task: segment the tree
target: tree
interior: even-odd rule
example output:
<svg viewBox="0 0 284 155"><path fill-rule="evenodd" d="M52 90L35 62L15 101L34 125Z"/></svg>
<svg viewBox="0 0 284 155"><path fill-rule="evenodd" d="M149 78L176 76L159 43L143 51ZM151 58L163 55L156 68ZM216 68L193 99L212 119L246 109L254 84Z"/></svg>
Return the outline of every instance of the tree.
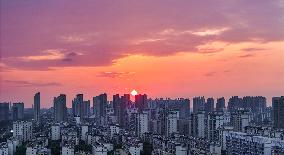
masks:
<svg viewBox="0 0 284 155"><path fill-rule="evenodd" d="M140 155L148 155L152 153L153 149L153 148L152 144L148 143L149 142L144 142L143 145L143 149L140 153Z"/></svg>
<svg viewBox="0 0 284 155"><path fill-rule="evenodd" d="M48 148L51 149L51 154L54 155L60 155L60 148L61 150L60 145L60 141L59 140L57 141L51 141L53 140L49 141Z"/></svg>
<svg viewBox="0 0 284 155"><path fill-rule="evenodd" d="M26 147L24 145L20 145L22 146L17 147L15 154L16 155L26 155Z"/></svg>
<svg viewBox="0 0 284 155"><path fill-rule="evenodd" d="M79 145L76 145L75 148L75 152L80 151L88 152L92 152L92 146L85 143L84 141L80 140Z"/></svg>

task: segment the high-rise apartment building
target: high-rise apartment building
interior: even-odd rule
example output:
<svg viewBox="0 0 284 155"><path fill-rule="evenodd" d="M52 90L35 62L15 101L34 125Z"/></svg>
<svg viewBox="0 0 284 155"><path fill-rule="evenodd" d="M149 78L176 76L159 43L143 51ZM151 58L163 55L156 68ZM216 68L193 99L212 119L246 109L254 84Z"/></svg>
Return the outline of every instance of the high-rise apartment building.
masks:
<svg viewBox="0 0 284 155"><path fill-rule="evenodd" d="M178 128L179 112L177 111L171 111L167 114L166 121L166 136L170 136L172 133L176 133L178 132Z"/></svg>
<svg viewBox="0 0 284 155"><path fill-rule="evenodd" d="M75 98L74 99L73 101L72 99L72 110L73 116L79 117L78 116L82 119L87 118L90 116L90 100L84 101L83 96L83 94L77 94Z"/></svg>
<svg viewBox="0 0 284 155"><path fill-rule="evenodd" d="M35 94L34 97L34 106L33 104L34 112L34 118L35 122L39 123L40 121L40 92L39 92Z"/></svg>
<svg viewBox="0 0 284 155"><path fill-rule="evenodd" d="M273 115L273 119L274 127L279 128L280 128L284 129L284 96L280 96L282 97L275 97L272 99Z"/></svg>
<svg viewBox="0 0 284 155"><path fill-rule="evenodd" d="M228 110L228 111L232 112L236 111L241 108L243 108L243 105L242 98L239 98L238 96L234 96L230 98L228 104L228 108L227 106Z"/></svg>
<svg viewBox="0 0 284 155"><path fill-rule="evenodd" d="M96 116L99 117L104 117L106 115L107 101L107 95L105 92L104 94L100 94L100 95L93 98L93 107L95 108Z"/></svg>
<svg viewBox="0 0 284 155"><path fill-rule="evenodd" d="M207 139L212 142L218 142L220 139L220 130L224 123L225 123L224 118L224 113L219 111L215 111L217 112L213 112L208 115L207 124Z"/></svg>
<svg viewBox="0 0 284 155"><path fill-rule="evenodd" d="M0 121L7 120L9 120L9 103L3 102L5 103L0 103Z"/></svg>
<svg viewBox="0 0 284 155"><path fill-rule="evenodd" d="M73 116L80 116L81 108L82 103L83 105L83 94L77 94L75 99L74 97L74 100L72 100L72 112Z"/></svg>
<svg viewBox="0 0 284 155"><path fill-rule="evenodd" d="M146 94L142 95L143 94L137 94L139 95L135 95L135 107L138 108L139 113L140 112L144 110L144 109L148 107L147 102L147 95Z"/></svg>
<svg viewBox="0 0 284 155"><path fill-rule="evenodd" d="M61 131L60 124L55 124L51 126L51 140L59 140L61 137Z"/></svg>
<svg viewBox="0 0 284 155"><path fill-rule="evenodd" d="M207 113L215 111L214 110L214 98L208 98L206 104L205 102L205 107L204 105L205 108L205 112Z"/></svg>
<svg viewBox="0 0 284 155"><path fill-rule="evenodd" d="M223 111L225 108L225 98L223 97L217 99L216 107L216 111Z"/></svg>
<svg viewBox="0 0 284 155"><path fill-rule="evenodd" d="M197 113L198 111L202 111L206 108L204 107L205 105L205 98L203 97L194 97L193 100L193 113Z"/></svg>
<svg viewBox="0 0 284 155"><path fill-rule="evenodd" d="M146 112L142 112L138 114L138 124L137 122L138 126L138 136L140 136L140 137L144 134L148 132L149 132L149 124L148 113Z"/></svg>
<svg viewBox="0 0 284 155"><path fill-rule="evenodd" d="M15 121L17 122L13 122L13 137L18 137L24 142L31 140L33 135L33 129L32 122L24 121Z"/></svg>
<svg viewBox="0 0 284 155"><path fill-rule="evenodd" d="M66 99L66 95L64 94L60 94L59 96L54 98L54 116L55 122L62 122L67 120L67 114Z"/></svg>
<svg viewBox="0 0 284 155"><path fill-rule="evenodd" d="M20 103L13 103L12 110L12 114L13 120L22 120L24 117L24 103L22 102L18 102Z"/></svg>
<svg viewBox="0 0 284 155"><path fill-rule="evenodd" d="M231 122L234 128L234 131L243 132L245 131L245 127L249 125L250 121L250 116L248 111L244 110L239 110L232 112L231 117Z"/></svg>

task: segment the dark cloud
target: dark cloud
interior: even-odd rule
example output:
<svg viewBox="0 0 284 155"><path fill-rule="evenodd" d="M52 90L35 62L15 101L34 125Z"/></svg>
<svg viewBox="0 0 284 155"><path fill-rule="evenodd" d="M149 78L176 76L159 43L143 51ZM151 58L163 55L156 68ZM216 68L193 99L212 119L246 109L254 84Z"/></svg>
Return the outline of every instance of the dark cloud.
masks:
<svg viewBox="0 0 284 155"><path fill-rule="evenodd" d="M222 72L226 73L230 73L232 71L230 70L225 70Z"/></svg>
<svg viewBox="0 0 284 155"><path fill-rule="evenodd" d="M18 87L28 87L33 86L42 87L57 86L62 86L62 84L55 82L50 82L46 83L38 82L25 81L21 80L18 81L14 80L4 80L4 82L13 84L14 85Z"/></svg>
<svg viewBox="0 0 284 155"><path fill-rule="evenodd" d="M256 55L254 54L243 54L245 55L240 55L239 58L245 58L254 57Z"/></svg>
<svg viewBox="0 0 284 155"><path fill-rule="evenodd" d="M214 76L218 73L216 72L209 72L205 74L205 76L210 77Z"/></svg>
<svg viewBox="0 0 284 155"><path fill-rule="evenodd" d="M131 75L136 74L133 72L102 72L98 74L97 73L97 77L112 78L118 78Z"/></svg>
<svg viewBox="0 0 284 155"><path fill-rule="evenodd" d="M81 55L75 52L69 52L71 53L67 53L66 56L67 57L74 57L79 55Z"/></svg>
<svg viewBox="0 0 284 155"><path fill-rule="evenodd" d="M199 53L210 54L220 52L224 50L224 48L202 48L204 49L199 49Z"/></svg>
<svg viewBox="0 0 284 155"><path fill-rule="evenodd" d="M244 48L240 50L250 52L260 51L264 51L268 49L262 48Z"/></svg>

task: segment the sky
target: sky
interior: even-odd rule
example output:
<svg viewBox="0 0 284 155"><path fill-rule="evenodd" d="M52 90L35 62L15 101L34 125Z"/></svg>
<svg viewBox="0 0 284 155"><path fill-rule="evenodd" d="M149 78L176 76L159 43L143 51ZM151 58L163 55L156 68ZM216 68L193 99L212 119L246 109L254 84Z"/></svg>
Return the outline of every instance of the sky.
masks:
<svg viewBox="0 0 284 155"><path fill-rule="evenodd" d="M24 102L26 107L31 107L33 103L33 97L36 92L41 91L41 107L51 107L53 103L53 98L61 93L67 94L67 104L70 108L72 99L79 93L83 93L85 100L92 100L93 96L106 92L110 101L113 94L120 93L120 94L129 93L134 89L139 93L146 94L150 97L190 98L197 96L214 97L247 96L266 96L270 105L271 97L284 95L284 0L154 0L135 1L131 0L86 0L82 1L72 0L1 0L0 22L0 102Z"/></svg>

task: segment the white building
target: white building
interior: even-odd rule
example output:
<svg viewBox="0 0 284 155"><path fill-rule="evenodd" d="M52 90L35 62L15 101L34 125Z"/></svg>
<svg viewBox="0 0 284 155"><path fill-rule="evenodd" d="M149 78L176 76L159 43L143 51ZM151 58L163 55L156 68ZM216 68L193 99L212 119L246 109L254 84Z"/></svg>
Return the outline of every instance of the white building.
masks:
<svg viewBox="0 0 284 155"><path fill-rule="evenodd" d="M138 119L138 134L140 137L145 133L149 132L149 126L148 113L144 112L140 113L139 112Z"/></svg>
<svg viewBox="0 0 284 155"><path fill-rule="evenodd" d="M106 148L108 152L113 150L114 148L112 143L102 143L102 145Z"/></svg>
<svg viewBox="0 0 284 155"><path fill-rule="evenodd" d="M97 142L99 142L100 139L102 139L102 135L97 135L93 133L88 132L86 136L87 140L86 140L88 145L91 145Z"/></svg>
<svg viewBox="0 0 284 155"><path fill-rule="evenodd" d="M226 153L227 155L240 154L261 155L271 155L275 153L273 152L277 152L279 154L284 154L284 141L279 139L266 137L260 136L255 136L248 134L240 132L230 132L225 134L226 140Z"/></svg>
<svg viewBox="0 0 284 155"><path fill-rule="evenodd" d="M88 126L86 125L82 125L81 130L81 139L84 141L88 140L87 139Z"/></svg>
<svg viewBox="0 0 284 155"><path fill-rule="evenodd" d="M18 138L16 137L20 137L20 139L24 142L31 140L33 135L32 132L33 134L33 129L32 122L24 121L17 121L13 123L13 137Z"/></svg>
<svg viewBox="0 0 284 155"><path fill-rule="evenodd" d="M54 124L56 125L52 125L51 130L51 139L54 140L59 140L61 136L59 135L61 134L60 125L58 124Z"/></svg>
<svg viewBox="0 0 284 155"><path fill-rule="evenodd" d="M197 136L200 138L205 138L206 134L206 123L207 125L206 120L206 116L205 111L201 111L197 113Z"/></svg>
<svg viewBox="0 0 284 155"><path fill-rule="evenodd" d="M16 151L16 149L20 144L21 146L21 143L19 139L15 138L12 138L7 140L8 146L8 151L9 155L13 155Z"/></svg>
<svg viewBox="0 0 284 155"><path fill-rule="evenodd" d="M175 155L187 155L187 148L180 145L176 145L178 146L175 146Z"/></svg>
<svg viewBox="0 0 284 155"><path fill-rule="evenodd" d="M39 146L35 145L31 144L33 145L28 146L26 150L26 155L51 155L51 150L44 147Z"/></svg>
<svg viewBox="0 0 284 155"><path fill-rule="evenodd" d="M239 110L231 114L231 122L234 128L234 131L245 132L245 127L248 126L249 126L250 118L250 117L249 113L243 110Z"/></svg>
<svg viewBox="0 0 284 155"><path fill-rule="evenodd" d="M95 155L107 155L108 150L107 149L104 145L93 145L92 150L92 154Z"/></svg>
<svg viewBox="0 0 284 155"><path fill-rule="evenodd" d="M110 135L112 138L114 134L118 134L120 131L120 127L117 125L110 125Z"/></svg>
<svg viewBox="0 0 284 155"><path fill-rule="evenodd" d="M137 144L139 145L134 145L129 147L129 153L132 155L140 155L140 153L143 149L143 144L141 143Z"/></svg>
<svg viewBox="0 0 284 155"><path fill-rule="evenodd" d="M75 154L74 151L74 146L70 145L64 145L62 148L62 155L74 155Z"/></svg>
<svg viewBox="0 0 284 155"><path fill-rule="evenodd" d="M0 142L0 155L8 155L8 144L6 142L2 142L1 144Z"/></svg>
<svg viewBox="0 0 284 155"><path fill-rule="evenodd" d="M81 120L80 116L75 116L74 119L75 117L76 124L81 124Z"/></svg>
<svg viewBox="0 0 284 155"><path fill-rule="evenodd" d="M226 150L226 135L230 132L232 132L234 128L232 127L234 126L223 126L220 134L221 149L224 150Z"/></svg>
<svg viewBox="0 0 284 155"><path fill-rule="evenodd" d="M169 113L166 118L166 135L168 136L173 133L177 133L177 124L179 117L179 112L177 111L173 111L169 112Z"/></svg>
<svg viewBox="0 0 284 155"><path fill-rule="evenodd" d="M207 136L208 140L213 141L219 141L220 137L220 131L219 129L223 126L224 122L224 116L223 112L211 112L213 113L209 113L207 121Z"/></svg>

